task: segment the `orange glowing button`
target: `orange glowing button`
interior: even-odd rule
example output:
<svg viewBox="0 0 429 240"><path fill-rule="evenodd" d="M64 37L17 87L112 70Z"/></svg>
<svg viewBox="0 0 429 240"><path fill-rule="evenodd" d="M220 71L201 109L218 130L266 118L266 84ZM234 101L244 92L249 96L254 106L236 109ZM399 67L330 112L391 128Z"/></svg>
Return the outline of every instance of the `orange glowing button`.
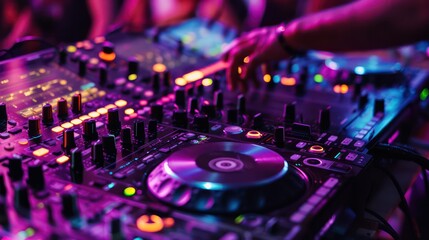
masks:
<svg viewBox="0 0 429 240"><path fill-rule="evenodd" d="M252 130L246 133L246 138L251 139L259 139L263 136L262 135L259 131Z"/></svg>
<svg viewBox="0 0 429 240"><path fill-rule="evenodd" d="M38 150L33 151L33 155L39 157L41 157L49 153L49 150L45 148L39 148L41 149L36 149Z"/></svg>
<svg viewBox="0 0 429 240"><path fill-rule="evenodd" d="M129 108L124 111L126 115L130 115L134 113L134 109L130 108Z"/></svg>
<svg viewBox="0 0 429 240"><path fill-rule="evenodd" d="M96 118L100 116L100 113L95 111L88 113L88 116L92 118Z"/></svg>
<svg viewBox="0 0 429 240"><path fill-rule="evenodd" d="M66 129L70 128L74 126L73 124L69 122L66 122L62 124L61 127Z"/></svg>
<svg viewBox="0 0 429 240"><path fill-rule="evenodd" d="M146 106L148 103L148 101L146 100L140 100L139 103L140 106Z"/></svg>
<svg viewBox="0 0 429 240"><path fill-rule="evenodd" d="M122 100L117 100L115 103L116 106L120 108L126 106L127 105L127 101L120 99Z"/></svg>
<svg viewBox="0 0 429 240"><path fill-rule="evenodd" d="M106 53L102 51L101 51L98 56L99 56L100 59L107 62L111 62L115 60L116 56L116 54L114 52L110 53Z"/></svg>
<svg viewBox="0 0 429 240"><path fill-rule="evenodd" d="M204 77L204 76L203 72L197 70L195 71L194 71L184 75L183 78L188 82L193 82L200 79Z"/></svg>
<svg viewBox="0 0 429 240"><path fill-rule="evenodd" d="M154 72L161 73L165 72L167 68L166 67L164 64L160 63L155 63L157 64L154 64L152 68Z"/></svg>
<svg viewBox="0 0 429 240"><path fill-rule="evenodd" d="M340 92L343 94L346 94L347 93L349 89L348 85L344 84L342 84L340 88Z"/></svg>
<svg viewBox="0 0 429 240"><path fill-rule="evenodd" d="M157 232L161 231L164 227L164 225L163 221L160 216L154 215L149 215L151 216L145 215L143 215L139 217L136 222L136 225L139 230L143 232Z"/></svg>
<svg viewBox="0 0 429 240"><path fill-rule="evenodd" d="M292 77L282 77L281 80L281 84L287 86L294 86L296 83L296 79Z"/></svg>
<svg viewBox="0 0 429 240"><path fill-rule="evenodd" d="M106 110L111 109L118 107L113 104L109 104L105 106L105 109L108 109Z"/></svg>
<svg viewBox="0 0 429 240"><path fill-rule="evenodd" d="M87 115L82 115L84 116L80 116L79 119L82 121L86 120L91 118L91 117Z"/></svg>
<svg viewBox="0 0 429 240"><path fill-rule="evenodd" d="M264 82L269 83L271 80L271 75L267 74L266 73L263 77Z"/></svg>
<svg viewBox="0 0 429 240"><path fill-rule="evenodd" d="M314 145L310 147L309 151L313 153L322 153L324 152L324 148L322 146L318 145Z"/></svg>
<svg viewBox="0 0 429 240"><path fill-rule="evenodd" d="M69 162L69 158L68 156L64 156L64 155L56 159L56 162L59 164L63 164L67 162L68 160Z"/></svg>
<svg viewBox="0 0 429 240"><path fill-rule="evenodd" d="M247 56L243 59L243 63L249 63L250 59L249 56Z"/></svg>
<svg viewBox="0 0 429 240"><path fill-rule="evenodd" d="M78 125L82 123L82 120L78 119L74 119L70 121L73 125Z"/></svg>
<svg viewBox="0 0 429 240"><path fill-rule="evenodd" d="M28 140L23 138L24 139L20 139L18 140L18 144L23 145L27 145L28 144Z"/></svg>
<svg viewBox="0 0 429 240"><path fill-rule="evenodd" d="M174 218L168 217L169 218L165 218L164 221L164 225L166 228L170 228L170 227L174 226L175 222Z"/></svg>
<svg viewBox="0 0 429 240"><path fill-rule="evenodd" d="M65 129L63 127L57 126L55 128L54 126L51 130L56 133L60 133Z"/></svg>
<svg viewBox="0 0 429 240"><path fill-rule="evenodd" d="M179 86L184 86L188 83L187 82L184 78L176 78L175 80L175 84Z"/></svg>
<svg viewBox="0 0 429 240"><path fill-rule="evenodd" d="M106 114L107 114L108 110L105 108L100 108L96 110L97 113L98 111L98 113L103 115Z"/></svg>

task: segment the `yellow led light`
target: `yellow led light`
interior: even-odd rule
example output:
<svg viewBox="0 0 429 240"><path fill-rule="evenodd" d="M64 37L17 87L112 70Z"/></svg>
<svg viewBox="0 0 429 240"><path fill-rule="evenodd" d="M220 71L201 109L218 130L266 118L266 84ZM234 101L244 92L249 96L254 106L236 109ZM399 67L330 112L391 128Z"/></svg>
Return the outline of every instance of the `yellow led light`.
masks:
<svg viewBox="0 0 429 240"><path fill-rule="evenodd" d="M175 80L175 84L179 86L184 86L188 83L187 82L184 78L176 78Z"/></svg>
<svg viewBox="0 0 429 240"><path fill-rule="evenodd" d="M56 159L56 161L58 164L62 164L66 163L69 159L69 157L68 156L64 156L64 155Z"/></svg>
<svg viewBox="0 0 429 240"><path fill-rule="evenodd" d="M26 139L19 139L18 142L18 144L23 145L27 145L28 144L28 140Z"/></svg>
<svg viewBox="0 0 429 240"><path fill-rule="evenodd" d="M130 115L134 113L134 109L130 108L129 108L124 111L126 115Z"/></svg>
<svg viewBox="0 0 429 240"><path fill-rule="evenodd" d="M120 108L126 106L127 105L127 101L120 99L122 100L119 100L115 101L115 105Z"/></svg>
<svg viewBox="0 0 429 240"><path fill-rule="evenodd" d="M55 128L54 126L51 130L56 133L59 133L63 131L65 129L63 127L57 126Z"/></svg>
<svg viewBox="0 0 429 240"><path fill-rule="evenodd" d="M38 150L33 151L33 155L39 157L41 157L49 153L49 150L45 148L39 148L41 149L36 149Z"/></svg>
<svg viewBox="0 0 429 240"><path fill-rule="evenodd" d="M243 60L244 63L249 63L250 59L249 56L246 56Z"/></svg>
<svg viewBox="0 0 429 240"><path fill-rule="evenodd" d="M87 115L82 115L84 116L80 116L79 119L83 121L84 121L91 118L91 117Z"/></svg>
<svg viewBox="0 0 429 240"><path fill-rule="evenodd" d="M206 78L202 80L202 85L204 86L208 86L212 85L213 81L211 78Z"/></svg>
<svg viewBox="0 0 429 240"><path fill-rule="evenodd" d="M167 68L166 67L165 65L161 63L156 63L158 64L154 64L152 68L154 72L160 73L165 72Z"/></svg>
<svg viewBox="0 0 429 240"><path fill-rule="evenodd" d="M267 74L266 73L263 77L264 82L269 83L271 80L271 75Z"/></svg>
<svg viewBox="0 0 429 240"><path fill-rule="evenodd" d="M136 224L137 227L140 231L145 232L158 232L162 230L164 226L164 224L161 218L162 217L160 217L156 215L149 215L151 216L145 215L143 215L137 219Z"/></svg>
<svg viewBox="0 0 429 240"><path fill-rule="evenodd" d="M69 45L68 47L67 45L66 51L70 53L73 53L77 51L77 48L75 46L71 45Z"/></svg>
<svg viewBox="0 0 429 240"><path fill-rule="evenodd" d="M241 74L242 72L242 68L240 67L239 66L237 72L238 70L238 74Z"/></svg>
<svg viewBox="0 0 429 240"><path fill-rule="evenodd" d="M134 196L136 192L136 189L133 187L128 187L123 190L123 194L128 197Z"/></svg>
<svg viewBox="0 0 429 240"><path fill-rule="evenodd" d="M194 71L184 75L183 78L188 82L192 82L200 79L204 77L204 76L203 72L197 70L195 71Z"/></svg>
<svg viewBox="0 0 429 240"><path fill-rule="evenodd" d="M133 81L137 79L138 78L137 74L131 74L128 76L128 80L131 81Z"/></svg>
<svg viewBox="0 0 429 240"><path fill-rule="evenodd" d="M66 129L70 128L74 126L72 123L68 122L64 123L60 126Z"/></svg>
<svg viewBox="0 0 429 240"><path fill-rule="evenodd" d="M98 111L98 113L103 115L106 114L107 114L108 110L105 108L100 108L96 110L97 113Z"/></svg>
<svg viewBox="0 0 429 240"><path fill-rule="evenodd" d="M100 116L100 113L95 111L88 113L88 116L92 118L96 118Z"/></svg>
<svg viewBox="0 0 429 240"><path fill-rule="evenodd" d="M67 80L62 79L62 80L59 81L60 85L66 85L67 84Z"/></svg>
<svg viewBox="0 0 429 240"><path fill-rule="evenodd" d="M318 145L314 145L310 147L309 151L313 153L322 153L324 152L324 148L322 146Z"/></svg>
<svg viewBox="0 0 429 240"><path fill-rule="evenodd" d="M344 84L342 84L340 88L340 92L343 94L346 94L347 93L349 89L348 85Z"/></svg>
<svg viewBox="0 0 429 240"><path fill-rule="evenodd" d="M282 77L281 80L281 84L287 86L294 86L296 83L296 79L292 77Z"/></svg>
<svg viewBox="0 0 429 240"><path fill-rule="evenodd" d="M109 109L117 108L117 106L113 104L109 104L104 107L108 110Z"/></svg>
<svg viewBox="0 0 429 240"><path fill-rule="evenodd" d="M73 125L78 125L82 123L82 120L78 119L74 119L70 121Z"/></svg>

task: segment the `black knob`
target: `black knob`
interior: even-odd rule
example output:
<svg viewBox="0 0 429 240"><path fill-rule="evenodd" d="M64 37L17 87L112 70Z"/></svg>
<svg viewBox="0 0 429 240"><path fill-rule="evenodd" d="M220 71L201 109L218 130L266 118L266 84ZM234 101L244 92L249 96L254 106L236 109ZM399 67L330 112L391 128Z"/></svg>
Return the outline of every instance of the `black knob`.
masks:
<svg viewBox="0 0 429 240"><path fill-rule="evenodd" d="M80 93L77 93L72 96L72 104L71 102L72 108L72 112L75 114L80 114L82 111L82 97Z"/></svg>
<svg viewBox="0 0 429 240"><path fill-rule="evenodd" d="M171 73L168 71L164 71L163 76L163 82L164 86L168 88L169 86L170 88L171 82Z"/></svg>
<svg viewBox="0 0 429 240"><path fill-rule="evenodd" d="M283 118L285 123L291 123L295 122L296 112L296 104L294 101L293 103L285 104L284 103L283 114Z"/></svg>
<svg viewBox="0 0 429 240"><path fill-rule="evenodd" d="M184 89L179 89L175 90L175 103L179 108L184 109L186 105L186 93Z"/></svg>
<svg viewBox="0 0 429 240"><path fill-rule="evenodd" d="M274 144L278 147L280 148L284 146L284 141L285 143L284 136L284 128L282 127L278 127L275 129L274 136Z"/></svg>
<svg viewBox="0 0 429 240"><path fill-rule="evenodd" d="M67 52L65 48L61 48L59 52L59 64L62 65L66 64L67 62Z"/></svg>
<svg viewBox="0 0 429 240"><path fill-rule="evenodd" d="M159 122L160 123L162 122L164 113L163 112L163 105L156 104L152 104L151 107L150 118L155 120Z"/></svg>
<svg viewBox="0 0 429 240"><path fill-rule="evenodd" d="M131 129L128 127L124 128L123 128L121 132L121 138L122 148L124 149L131 150L132 148L132 144Z"/></svg>
<svg viewBox="0 0 429 240"><path fill-rule="evenodd" d="M359 98L358 104L358 108L361 110L367 105L368 101L368 95L365 93L364 93L360 95Z"/></svg>
<svg viewBox="0 0 429 240"><path fill-rule="evenodd" d="M258 113L253 116L253 123L252 128L256 130L260 130L264 129L265 125L264 118L262 114L263 113Z"/></svg>
<svg viewBox="0 0 429 240"><path fill-rule="evenodd" d="M86 75L87 67L88 66L86 66L89 59L90 58L86 55L82 55L79 60L78 69L78 74L81 78L82 77Z"/></svg>
<svg viewBox="0 0 429 240"><path fill-rule="evenodd" d="M102 63L100 63L99 68L99 82L100 86L105 86L108 80L108 70L106 64Z"/></svg>
<svg viewBox="0 0 429 240"><path fill-rule="evenodd" d="M11 180L14 181L19 181L22 179L23 175L22 160L18 158L13 158L9 160L9 167L8 165L9 170L8 174Z"/></svg>
<svg viewBox="0 0 429 240"><path fill-rule="evenodd" d="M187 112L184 110L177 110L173 112L172 121L173 126L181 128L187 128L188 122Z"/></svg>
<svg viewBox="0 0 429 240"><path fill-rule="evenodd" d="M14 188L14 206L17 212L22 216L28 216L30 213L30 204L27 187L19 185Z"/></svg>
<svg viewBox="0 0 429 240"><path fill-rule="evenodd" d="M97 168L102 167L104 166L104 162L103 147L102 142L99 140L92 145L91 152L91 158L92 162Z"/></svg>
<svg viewBox="0 0 429 240"><path fill-rule="evenodd" d="M128 75L135 74L139 73L138 72L139 64L138 60L134 57L130 57L132 58L129 58L128 63Z"/></svg>
<svg viewBox="0 0 429 240"><path fill-rule="evenodd" d="M78 218L80 214L79 211L79 209L77 201L77 195L74 193L64 193L61 195L62 205L62 209L61 214L62 212L63 217L67 219Z"/></svg>
<svg viewBox="0 0 429 240"><path fill-rule="evenodd" d="M358 82L354 84L353 98L355 99L359 97L361 95L362 91L362 83L360 82Z"/></svg>
<svg viewBox="0 0 429 240"><path fill-rule="evenodd" d="M97 140L98 138L98 134L96 126L96 121L93 119L88 119L83 122L83 135L84 139L90 141Z"/></svg>
<svg viewBox="0 0 429 240"><path fill-rule="evenodd" d="M28 168L28 178L27 182L31 189L35 190L36 191L41 191L45 189L45 182L43 168L42 164L30 164Z"/></svg>
<svg viewBox="0 0 429 240"><path fill-rule="evenodd" d="M293 73L293 64L294 66L292 59L291 59L287 61L287 64L285 70L286 76L288 76L288 77L292 75Z"/></svg>
<svg viewBox="0 0 429 240"><path fill-rule="evenodd" d="M148 123L148 137L149 141L151 141L157 138L157 121L155 120L150 120Z"/></svg>
<svg viewBox="0 0 429 240"><path fill-rule="evenodd" d="M70 154L72 149L76 148L76 145L74 135L74 130L72 129L68 129L63 132L63 142L62 146L66 153L69 154Z"/></svg>
<svg viewBox="0 0 429 240"><path fill-rule="evenodd" d="M301 70L299 74L299 82L304 83L304 84L308 81L309 75L308 66L304 66L306 65L302 66L301 65Z"/></svg>
<svg viewBox="0 0 429 240"><path fill-rule="evenodd" d="M133 123L133 133L135 142L138 147L143 145L145 142L145 125L144 121L137 121Z"/></svg>
<svg viewBox="0 0 429 240"><path fill-rule="evenodd" d="M194 97L189 99L188 108L188 112L192 114L195 114L195 112L198 108L198 99Z"/></svg>
<svg viewBox="0 0 429 240"><path fill-rule="evenodd" d="M0 104L0 125L2 125L6 126L8 119L7 111L6 108L6 104L2 102Z"/></svg>
<svg viewBox="0 0 429 240"><path fill-rule="evenodd" d="M385 111L385 103L384 99L375 99L374 104L373 113L374 117L377 113L384 113Z"/></svg>
<svg viewBox="0 0 429 240"><path fill-rule="evenodd" d="M110 224L111 240L125 240L124 234L123 234L122 230L122 226L121 219L118 217L116 217L111 220Z"/></svg>
<svg viewBox="0 0 429 240"><path fill-rule="evenodd" d="M208 119L212 119L216 118L216 110L215 105L211 104L205 104L201 106L201 113L206 115L210 118Z"/></svg>
<svg viewBox="0 0 429 240"><path fill-rule="evenodd" d="M216 91L214 95L214 103L215 101L216 108L218 111L223 110L224 104L224 95L222 91Z"/></svg>
<svg viewBox="0 0 429 240"><path fill-rule="evenodd" d="M330 106L326 107L328 108L322 109L320 110L319 115L319 123L320 131L322 132L327 131L330 127L331 122L330 113Z"/></svg>
<svg viewBox="0 0 429 240"><path fill-rule="evenodd" d="M116 162L116 155L117 153L115 136L111 135L104 135L106 136L102 136L102 143L104 155L105 162L108 164L111 164Z"/></svg>
<svg viewBox="0 0 429 240"><path fill-rule="evenodd" d="M42 122L46 125L51 125L53 122L54 121L53 116L53 111L52 106L48 103L46 103L42 108Z"/></svg>
<svg viewBox="0 0 429 240"><path fill-rule="evenodd" d="M197 95L199 96L203 96L205 91L204 86L201 84L197 86Z"/></svg>
<svg viewBox="0 0 429 240"><path fill-rule="evenodd" d="M207 133L209 132L209 120L207 115L199 114L194 117L193 126L195 130L195 131Z"/></svg>
<svg viewBox="0 0 429 240"><path fill-rule="evenodd" d="M242 94L240 94L237 98L237 105L238 113L241 114L245 114L246 112L246 100L244 95Z"/></svg>
<svg viewBox="0 0 429 240"><path fill-rule="evenodd" d="M28 119L28 136L30 139L37 138L41 136L41 129L40 122L40 118L35 116L33 116Z"/></svg>
<svg viewBox="0 0 429 240"><path fill-rule="evenodd" d="M160 83L161 79L160 78L160 74L158 73L154 73L152 76L152 90L156 93L158 93L160 89Z"/></svg>
<svg viewBox="0 0 429 240"><path fill-rule="evenodd" d="M215 76L213 79L213 81L212 88L214 92L219 91L220 89L220 82L219 78Z"/></svg>
<svg viewBox="0 0 429 240"><path fill-rule="evenodd" d="M227 112L227 123L233 124L237 124L238 122L238 110L236 109L228 109Z"/></svg>
<svg viewBox="0 0 429 240"><path fill-rule="evenodd" d="M3 174L0 174L0 196L2 197L6 196L7 190L5 183L5 179Z"/></svg>
<svg viewBox="0 0 429 240"><path fill-rule="evenodd" d="M68 107L66 99L62 98L60 98L57 102L57 110L58 118L64 120L62 119L66 119L68 116Z"/></svg>
<svg viewBox="0 0 429 240"><path fill-rule="evenodd" d="M84 168L82 156L82 152L80 149L76 148L72 150L71 155L70 174L72 182L77 183L79 184L83 182L83 176Z"/></svg>
<svg viewBox="0 0 429 240"><path fill-rule="evenodd" d="M113 108L108 110L107 123L107 128L110 134L117 136L119 135L121 128L121 123L119 115L119 111L117 108Z"/></svg>
<svg viewBox="0 0 429 240"><path fill-rule="evenodd" d="M299 97L304 96L306 92L305 85L306 87L305 83L301 82L298 82L295 86L295 95Z"/></svg>

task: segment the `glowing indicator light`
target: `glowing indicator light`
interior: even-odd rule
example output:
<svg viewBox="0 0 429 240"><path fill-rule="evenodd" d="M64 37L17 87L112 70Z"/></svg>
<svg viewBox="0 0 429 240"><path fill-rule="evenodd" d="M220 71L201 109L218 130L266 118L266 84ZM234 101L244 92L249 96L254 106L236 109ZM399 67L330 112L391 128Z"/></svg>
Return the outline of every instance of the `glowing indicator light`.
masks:
<svg viewBox="0 0 429 240"><path fill-rule="evenodd" d="M241 74L242 72L242 68L240 67L239 66L237 72L238 70L238 74Z"/></svg>
<svg viewBox="0 0 429 240"><path fill-rule="evenodd" d="M113 104L109 104L104 107L104 108L108 110L108 109L112 109L117 107L117 106Z"/></svg>
<svg viewBox="0 0 429 240"><path fill-rule="evenodd" d="M170 227L174 226L175 222L174 218L168 217L169 218L165 218L164 221L164 225L166 228L170 228Z"/></svg>
<svg viewBox="0 0 429 240"><path fill-rule="evenodd" d="M156 63L158 64L154 64L152 68L153 71L158 73L162 73L166 71L166 69L167 69L165 65L161 63Z"/></svg>
<svg viewBox="0 0 429 240"><path fill-rule="evenodd" d="M138 78L137 74L131 74L128 76L128 80L130 81L134 81Z"/></svg>
<svg viewBox="0 0 429 240"><path fill-rule="evenodd" d="M77 48L75 46L71 45L69 45L68 47L67 45L66 51L70 53L73 53L77 51Z"/></svg>
<svg viewBox="0 0 429 240"><path fill-rule="evenodd" d="M74 119L70 121L73 125L78 125L82 123L82 120L78 119Z"/></svg>
<svg viewBox="0 0 429 240"><path fill-rule="evenodd" d="M41 149L36 149L38 150L33 151L33 155L39 157L41 157L49 153L49 150L45 148L39 148Z"/></svg>
<svg viewBox="0 0 429 240"><path fill-rule="evenodd" d="M333 90L334 90L335 93L339 93L343 94L347 93L349 89L348 85L344 84L340 85L335 85Z"/></svg>
<svg viewBox="0 0 429 240"><path fill-rule="evenodd" d="M309 151L313 153L322 153L324 152L324 148L322 146L318 145L314 145L310 147Z"/></svg>
<svg viewBox="0 0 429 240"><path fill-rule="evenodd" d="M240 215L238 216L234 219L234 221L237 225L238 224L242 223L244 219L244 216L242 215Z"/></svg>
<svg viewBox="0 0 429 240"><path fill-rule="evenodd" d="M206 78L202 80L202 85L207 87L208 86L212 85L213 81L211 78Z"/></svg>
<svg viewBox="0 0 429 240"><path fill-rule="evenodd" d="M322 83L323 81L324 80L322 75L320 74L316 74L314 77L314 82L318 83Z"/></svg>
<svg viewBox="0 0 429 240"><path fill-rule="evenodd" d="M338 70L339 67L337 63L329 59L327 60L326 61L326 65L333 70Z"/></svg>
<svg viewBox="0 0 429 240"><path fill-rule="evenodd" d="M274 75L273 78L273 82L277 84L278 83L280 83L281 79L280 75Z"/></svg>
<svg viewBox="0 0 429 240"><path fill-rule="evenodd" d="M421 92L419 98L420 96L420 100L422 101L425 101L429 95L429 90L428 88L424 88Z"/></svg>
<svg viewBox="0 0 429 240"><path fill-rule="evenodd" d="M140 100L139 103L140 106L146 106L148 103L148 101L146 100Z"/></svg>
<svg viewBox="0 0 429 240"><path fill-rule="evenodd" d="M114 52L110 53L106 53L102 51L101 51L98 56L99 56L100 59L107 62L111 62L115 60L116 56L116 54Z"/></svg>
<svg viewBox="0 0 429 240"><path fill-rule="evenodd" d="M90 58L89 60L89 64L96 65L100 62L99 61L97 58Z"/></svg>
<svg viewBox="0 0 429 240"><path fill-rule="evenodd" d="M120 99L122 100L117 100L115 103L116 106L119 107L123 107L127 105L127 101Z"/></svg>
<svg viewBox="0 0 429 240"><path fill-rule="evenodd" d="M208 182L205 183L204 182L202 186L206 189L208 190L212 189L213 186L212 183Z"/></svg>
<svg viewBox="0 0 429 240"><path fill-rule="evenodd" d="M94 40L95 43L98 44L99 44L105 41L105 37L103 36L98 36L100 37L96 37Z"/></svg>
<svg viewBox="0 0 429 240"><path fill-rule="evenodd" d="M136 225L139 230L143 232L157 232L161 231L164 227L164 224L161 218L162 217L160 217L156 215L149 215L151 216L145 215L143 215L139 217L136 222Z"/></svg>
<svg viewBox="0 0 429 240"><path fill-rule="evenodd" d="M78 48L82 48L84 45L85 44L81 41L80 41L76 43L76 47Z"/></svg>
<svg viewBox="0 0 429 240"><path fill-rule="evenodd" d="M259 131L252 130L246 133L246 138L251 139L259 139L263 136L262 135Z"/></svg>
<svg viewBox="0 0 429 240"><path fill-rule="evenodd" d="M281 84L287 86L294 86L296 83L296 79L292 77L282 77L281 80Z"/></svg>
<svg viewBox="0 0 429 240"><path fill-rule="evenodd" d="M124 196L131 197L135 195L136 193L136 189L133 187L128 187L124 189L123 192Z"/></svg>
<svg viewBox="0 0 429 240"><path fill-rule="evenodd" d="M188 83L187 82L184 78L176 78L175 80L175 84L179 86L184 86Z"/></svg>
<svg viewBox="0 0 429 240"><path fill-rule="evenodd" d="M60 133L65 129L63 127L57 126L55 128L54 126L51 130L56 133Z"/></svg>
<svg viewBox="0 0 429 240"><path fill-rule="evenodd" d="M144 96L150 98L148 97L153 97L154 93L153 91L149 90L148 90L144 92Z"/></svg>
<svg viewBox="0 0 429 240"><path fill-rule="evenodd" d="M67 80L62 79L62 80L59 81L60 85L66 85L67 84Z"/></svg>
<svg viewBox="0 0 429 240"><path fill-rule="evenodd" d="M73 185L71 184L69 184L65 186L64 189L66 191L68 191L72 189L73 187Z"/></svg>
<svg viewBox="0 0 429 240"><path fill-rule="evenodd" d="M105 108L100 108L96 110L97 113L102 114L102 115L107 114L108 110Z"/></svg>
<svg viewBox="0 0 429 240"><path fill-rule="evenodd" d="M271 79L271 75L267 74L266 73L263 77L264 82L269 83L270 82L272 78Z"/></svg>
<svg viewBox="0 0 429 240"><path fill-rule="evenodd" d="M184 75L183 78L188 82L193 82L200 79L204 77L204 76L203 72L196 70L198 71L194 71Z"/></svg>
<svg viewBox="0 0 429 240"><path fill-rule="evenodd" d="M110 183L107 185L108 189L112 189L115 185L115 183L111 182L113 183Z"/></svg>
<svg viewBox="0 0 429 240"><path fill-rule="evenodd" d="M35 230L32 228L30 227L26 229L25 232L28 238L29 237L30 237L34 235L35 234Z"/></svg>
<svg viewBox="0 0 429 240"><path fill-rule="evenodd" d="M243 59L243 63L249 63L250 59L249 56L247 56Z"/></svg>
<svg viewBox="0 0 429 240"><path fill-rule="evenodd" d="M126 115L130 115L134 113L134 109L130 108L129 108L124 111Z"/></svg>
<svg viewBox="0 0 429 240"><path fill-rule="evenodd" d="M58 157L56 160L57 163L59 164L63 164L69 161L69 157L67 156L60 156L62 157Z"/></svg>
<svg viewBox="0 0 429 240"><path fill-rule="evenodd" d="M70 128L74 126L72 123L68 122L64 123L60 126L66 129Z"/></svg>
<svg viewBox="0 0 429 240"><path fill-rule="evenodd" d="M80 116L79 119L83 121L84 121L91 118L91 117L87 115L82 115L84 116Z"/></svg>
<svg viewBox="0 0 429 240"><path fill-rule="evenodd" d="M356 66L354 70L355 73L359 75L361 75L365 74L365 68L361 66Z"/></svg>
<svg viewBox="0 0 429 240"><path fill-rule="evenodd" d="M19 145L27 145L28 144L28 140L26 139L19 139L18 142Z"/></svg>
<svg viewBox="0 0 429 240"><path fill-rule="evenodd" d="M42 68L40 68L39 71L39 73L43 74L46 73L46 69Z"/></svg>

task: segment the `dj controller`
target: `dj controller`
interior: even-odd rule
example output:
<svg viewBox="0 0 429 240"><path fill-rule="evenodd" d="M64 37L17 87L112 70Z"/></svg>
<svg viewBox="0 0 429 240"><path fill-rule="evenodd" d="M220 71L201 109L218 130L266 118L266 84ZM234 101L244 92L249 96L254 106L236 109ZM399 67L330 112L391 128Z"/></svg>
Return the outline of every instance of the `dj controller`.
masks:
<svg viewBox="0 0 429 240"><path fill-rule="evenodd" d="M340 56L324 59L313 55L265 65L259 72L263 85L243 93L226 91L224 64L219 61L222 47L233 40L236 33L218 24L195 19L163 29L152 29L142 34L117 33L57 48L46 48L0 62L0 236L4 239L292 239L305 239L329 236L337 215L352 200L353 184L362 178L374 160L367 151L377 143L394 141L404 135L403 124L410 124L410 118L428 79L427 72L384 61L376 57L349 58Z"/></svg>

